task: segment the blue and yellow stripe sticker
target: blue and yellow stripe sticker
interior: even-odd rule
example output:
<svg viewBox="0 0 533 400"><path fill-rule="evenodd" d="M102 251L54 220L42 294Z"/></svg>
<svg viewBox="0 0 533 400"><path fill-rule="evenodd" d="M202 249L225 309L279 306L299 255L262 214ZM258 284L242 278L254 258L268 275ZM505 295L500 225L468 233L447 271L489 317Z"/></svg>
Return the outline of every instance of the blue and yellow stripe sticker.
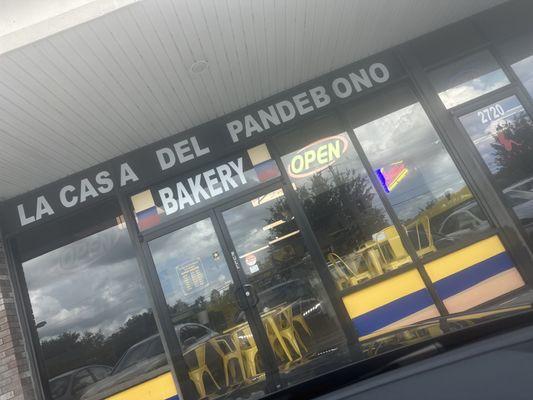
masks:
<svg viewBox="0 0 533 400"><path fill-rule="evenodd" d="M380 282L344 297L343 302L361 338L371 334L397 328L403 326L438 315L438 312L424 283L417 270L414 269Z"/></svg>
<svg viewBox="0 0 533 400"><path fill-rule="evenodd" d="M500 240L496 235L486 239L424 265L437 293L443 301L449 312L453 313L467 310L526 285Z"/></svg>
<svg viewBox="0 0 533 400"><path fill-rule="evenodd" d="M108 400L178 400L179 398L171 373L169 372L164 374L123 391L108 398Z"/></svg>

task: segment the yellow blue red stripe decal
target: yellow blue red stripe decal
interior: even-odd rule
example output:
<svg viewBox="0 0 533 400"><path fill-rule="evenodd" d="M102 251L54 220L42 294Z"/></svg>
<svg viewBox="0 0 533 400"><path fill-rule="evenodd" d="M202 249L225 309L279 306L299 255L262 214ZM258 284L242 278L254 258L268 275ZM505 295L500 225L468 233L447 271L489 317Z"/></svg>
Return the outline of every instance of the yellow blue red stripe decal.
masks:
<svg viewBox="0 0 533 400"><path fill-rule="evenodd" d="M397 324L403 320L406 324L430 317L435 316L437 312L430 295L423 282L417 270L411 270L404 273L380 282L354 293L348 295L343 298L344 304L360 336L365 336L380 330L400 326Z"/></svg>
<svg viewBox="0 0 533 400"><path fill-rule="evenodd" d="M498 237L493 236L453 253L431 262L425 266L427 272L435 287L437 293L451 313L464 311L500 296L521 287L525 284L514 264Z"/></svg>

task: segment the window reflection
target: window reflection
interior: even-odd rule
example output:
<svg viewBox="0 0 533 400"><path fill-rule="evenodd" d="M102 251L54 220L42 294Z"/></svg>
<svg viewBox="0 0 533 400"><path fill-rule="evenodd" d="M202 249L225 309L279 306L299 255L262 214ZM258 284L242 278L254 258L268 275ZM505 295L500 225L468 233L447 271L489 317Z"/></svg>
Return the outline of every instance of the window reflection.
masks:
<svg viewBox="0 0 533 400"><path fill-rule="evenodd" d="M117 369L121 358L141 341L156 334L156 327L147 299L128 234L117 213L112 209L101 212L92 210L87 216L92 224L77 226L78 233L68 231L68 237L59 234L63 228L54 226L47 227L46 231L36 232L40 240L52 237L58 242L71 241L73 237L78 240L24 262L23 268L45 366L53 399L74 399L99 397L103 391L110 392L117 386L166 365L166 359L162 350L158 353L138 357L122 370ZM20 247L31 247L26 240ZM76 224L86 218L82 214Z"/></svg>
<svg viewBox="0 0 533 400"><path fill-rule="evenodd" d="M317 238L339 290L346 289L395 269L411 261L400 240L397 232L385 211L347 134L338 128L335 122L328 118L308 125L290 134L278 138L279 147L289 152L281 157Z"/></svg>
<svg viewBox="0 0 533 400"><path fill-rule="evenodd" d="M514 71L522 82L531 97L533 97L533 55L511 65Z"/></svg>
<svg viewBox="0 0 533 400"><path fill-rule="evenodd" d="M470 136L493 176L496 184L502 191L509 207L512 209L524 227L529 237L529 241L533 246L533 122L515 95L489 105L460 118L461 122Z"/></svg>
<svg viewBox="0 0 533 400"><path fill-rule="evenodd" d="M357 106L351 112L355 127L354 131L375 171L381 181L393 207L408 233L418 254L422 256L474 237L488 228L487 218L475 218L475 214L483 216L481 211L445 149L421 106L407 88L400 86L393 90L366 103Z"/></svg>
<svg viewBox="0 0 533 400"><path fill-rule="evenodd" d="M511 40L506 41L498 46L498 50L507 64L511 66L511 67L522 83L532 98L533 96L533 35L530 34L518 37L515 37Z"/></svg>
<svg viewBox="0 0 533 400"><path fill-rule="evenodd" d="M251 393L264 394L264 373L258 348L243 314L237 305L235 297L236 288L225 260L213 226L210 220L205 219L149 242L150 247L176 333L177 339L183 353L188 369L188 376L197 392L189 394L201 399L233 395L247 398Z"/></svg>
<svg viewBox="0 0 533 400"><path fill-rule="evenodd" d="M446 108L451 108L461 104L509 84L509 81L506 76L492 56L487 50L482 52L466 57L458 61L436 69L430 72L429 76L433 84Z"/></svg>
<svg viewBox="0 0 533 400"><path fill-rule="evenodd" d="M257 307L268 337L269 343L274 351L277 361L287 380L292 383L314 377L318 369L327 370L338 367L347 362L345 339L318 273L303 241L302 235L282 190L278 189L223 212L223 216L234 244L244 272L258 297Z"/></svg>

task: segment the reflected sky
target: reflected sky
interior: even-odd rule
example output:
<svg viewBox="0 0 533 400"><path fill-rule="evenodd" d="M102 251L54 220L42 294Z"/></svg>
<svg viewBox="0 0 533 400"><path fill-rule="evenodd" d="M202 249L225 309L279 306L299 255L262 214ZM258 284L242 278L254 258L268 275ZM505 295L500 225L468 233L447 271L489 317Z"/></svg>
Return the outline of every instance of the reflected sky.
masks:
<svg viewBox="0 0 533 400"><path fill-rule="evenodd" d="M208 301L212 291L216 290L221 294L228 289L232 279L212 224L208 218L149 242L150 247L167 302L171 307L179 300L191 305L202 295ZM192 289L187 288L178 272L180 268L189 264L200 262L200 273L205 274L203 284Z"/></svg>
<svg viewBox="0 0 533 400"><path fill-rule="evenodd" d="M438 94L446 108L451 108L461 104L502 87L509 83L503 71L501 70L497 70L450 88Z"/></svg>
<svg viewBox="0 0 533 400"><path fill-rule="evenodd" d="M418 215L430 201L443 197L447 192L456 192L466 186L449 155L445 150L427 116L419 103L415 103L359 127L354 130L367 156L375 169L388 166L396 162L403 161L408 171L407 175L388 195L396 211L402 220L408 220Z"/></svg>
<svg viewBox="0 0 533 400"><path fill-rule="evenodd" d="M446 108L451 108L470 100L509 84L509 81L506 76L492 56L488 51L482 51L440 68L435 69L429 73L430 78Z"/></svg>
<svg viewBox="0 0 533 400"><path fill-rule="evenodd" d="M533 55L526 58L516 63L511 66L517 75L524 85L531 97L533 97Z"/></svg>
<svg viewBox="0 0 533 400"><path fill-rule="evenodd" d="M46 321L46 325L38 330L41 340L69 331L83 332L87 331L94 332L100 331L107 336L114 332L132 316L148 309L148 302L132 247L126 230L115 226L23 263L23 268L36 323Z"/></svg>

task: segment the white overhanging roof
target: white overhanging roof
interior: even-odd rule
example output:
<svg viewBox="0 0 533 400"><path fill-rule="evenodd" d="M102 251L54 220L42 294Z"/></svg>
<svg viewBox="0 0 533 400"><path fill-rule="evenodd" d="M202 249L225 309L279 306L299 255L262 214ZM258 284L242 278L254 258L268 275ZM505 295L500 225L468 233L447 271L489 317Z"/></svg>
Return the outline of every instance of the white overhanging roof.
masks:
<svg viewBox="0 0 533 400"><path fill-rule="evenodd" d="M357 0L248 0L96 0L0 0L0 199L8 199L142 146L216 118L350 63L414 38L504 2L504 0Z"/></svg>

